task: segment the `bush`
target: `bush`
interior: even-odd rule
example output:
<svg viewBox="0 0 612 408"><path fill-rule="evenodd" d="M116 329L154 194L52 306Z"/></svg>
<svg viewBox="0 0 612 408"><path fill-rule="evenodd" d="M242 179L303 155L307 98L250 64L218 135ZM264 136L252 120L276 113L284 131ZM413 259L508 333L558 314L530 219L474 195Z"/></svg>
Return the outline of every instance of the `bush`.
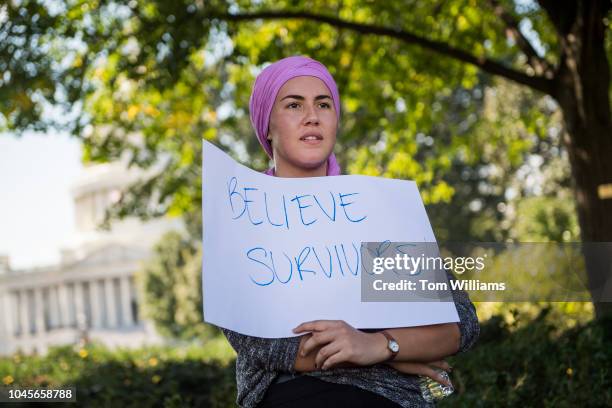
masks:
<svg viewBox="0 0 612 408"><path fill-rule="evenodd" d="M457 390L454 395L440 403L440 407L539 406L547 407L612 406L612 320L591 321L568 328L555 308L544 307L534 319L531 311L514 309L508 317L505 313L494 315L482 324L481 336L475 348L469 352L451 359L451 363L455 368L452 377ZM16 355L0 359L0 381L14 385L25 386L76 386L79 407L234 407L236 396L234 362L235 354L224 337L218 337L201 346L179 347L162 347L111 351L95 344L82 348L64 347L52 349L45 357Z"/></svg>
<svg viewBox="0 0 612 408"><path fill-rule="evenodd" d="M511 324L500 316L494 316L482 325L481 337L475 348L468 353L455 357L451 363L456 368L452 375L457 390L456 395L438 404L442 407L535 406L550 407L601 406L612 406L612 320L593 321L568 329L559 331L556 323L549 318L550 308L544 308L535 319L525 324L519 312L515 312Z"/></svg>
<svg viewBox="0 0 612 408"><path fill-rule="evenodd" d="M91 407L234 407L236 397L234 355L224 339L218 338L203 347L194 346L182 349L165 347L112 351L96 345L81 348L63 347L52 349L45 357L15 355L11 358L0 359L0 378L3 382L23 387L32 386L76 386L78 406ZM55 404L59 406L75 406L70 404Z"/></svg>

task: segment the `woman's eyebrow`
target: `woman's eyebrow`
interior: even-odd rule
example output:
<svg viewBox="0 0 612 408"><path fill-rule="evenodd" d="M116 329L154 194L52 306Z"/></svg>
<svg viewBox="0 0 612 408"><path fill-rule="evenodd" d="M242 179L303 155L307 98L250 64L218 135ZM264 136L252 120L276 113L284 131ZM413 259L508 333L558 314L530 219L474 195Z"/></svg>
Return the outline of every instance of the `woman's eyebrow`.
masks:
<svg viewBox="0 0 612 408"><path fill-rule="evenodd" d="M281 99L282 102L282 100L290 98L300 100L305 100L305 98L303 96L299 95L287 95ZM325 99L330 99L332 98L328 95L319 95L315 97L315 101Z"/></svg>

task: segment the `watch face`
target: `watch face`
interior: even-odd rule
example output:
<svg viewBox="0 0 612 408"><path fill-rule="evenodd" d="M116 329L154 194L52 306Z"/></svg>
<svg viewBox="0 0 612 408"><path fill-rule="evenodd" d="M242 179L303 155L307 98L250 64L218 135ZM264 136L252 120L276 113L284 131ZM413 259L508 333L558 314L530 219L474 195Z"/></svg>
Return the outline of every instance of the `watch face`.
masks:
<svg viewBox="0 0 612 408"><path fill-rule="evenodd" d="M395 341L390 341L389 343L389 347L391 351L395 353L399 351L399 344Z"/></svg>

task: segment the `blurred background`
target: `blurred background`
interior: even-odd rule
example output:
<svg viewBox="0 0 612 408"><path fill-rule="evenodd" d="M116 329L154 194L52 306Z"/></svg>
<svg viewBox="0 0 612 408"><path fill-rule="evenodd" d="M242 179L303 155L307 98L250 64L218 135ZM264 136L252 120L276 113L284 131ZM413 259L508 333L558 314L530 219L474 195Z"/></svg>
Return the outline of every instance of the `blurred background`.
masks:
<svg viewBox="0 0 612 408"><path fill-rule="evenodd" d="M259 171L269 166L249 123L248 100L254 78L268 64L289 55L306 55L325 63L338 83L343 109L336 153L344 172L416 180L439 241L542 242L612 241L612 125L610 107L611 1L602 0L292 1L158 1L0 0L0 382L14 386L77 385L81 405L104 406L109 400L125 406L233 406L235 401L234 352L217 329L202 323L201 262L201 139L212 141L239 161ZM539 303L479 303L477 308L482 327L481 339L472 351L452 358L456 394L440 405L456 406L612 406L612 329L610 303ZM587 266L589 287L596 300L611 271Z"/></svg>

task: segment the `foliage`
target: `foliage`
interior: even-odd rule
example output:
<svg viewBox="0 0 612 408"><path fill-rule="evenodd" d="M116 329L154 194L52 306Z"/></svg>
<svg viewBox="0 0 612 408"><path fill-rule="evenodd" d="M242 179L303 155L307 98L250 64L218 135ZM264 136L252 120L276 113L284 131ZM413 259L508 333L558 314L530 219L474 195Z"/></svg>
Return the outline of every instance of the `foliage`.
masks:
<svg viewBox="0 0 612 408"><path fill-rule="evenodd" d="M576 241L579 236L577 222L572 202L568 200L562 201L553 198L543 197L532 197L519 202L517 211L520 215L513 229L516 236L521 237L522 241L531 242L552 241L557 242L572 241Z"/></svg>
<svg viewBox="0 0 612 408"><path fill-rule="evenodd" d="M609 406L612 402L612 388L610 368L612 364L612 321L602 320L585 323L583 315L571 328L565 325L568 308L552 305L551 307L509 308L504 305L505 311L491 315L483 324L479 341L470 352L453 358L451 364L454 369L451 377L457 389L455 395L440 403L440 406L478 407L483 406ZM110 351L100 346L92 345L79 349L64 347L53 349L45 357L16 354L7 358L0 358L0 380L9 385L32 386L76 386L79 404L90 407L104 407L110 404L128 407L180 407L184 406L233 407L236 394L233 361L235 354L224 338L218 337L202 346L192 346L187 348L165 347Z"/></svg>
<svg viewBox="0 0 612 408"><path fill-rule="evenodd" d="M540 222L519 208L522 201L532 197L546 197L560 207L573 211L571 206L570 173L567 164L567 154L560 144L559 138L562 131L560 116L555 104L550 98L537 96L534 92L502 80L488 81L482 79L470 90L458 88L455 92L442 120L435 126L431 136L432 146L448 146L443 154L450 161L449 170L440 173L443 180L454 189L449 202L431 203L426 207L439 241L505 241L509 239L522 240L527 238L522 230L513 229L519 220L532 223ZM464 116L466 102L473 111ZM457 117L462 118L458 126L454 124ZM571 213L566 216L575 219Z"/></svg>
<svg viewBox="0 0 612 408"><path fill-rule="evenodd" d="M178 232L169 232L163 236L154 249L154 254L137 274L144 297L142 305L145 316L154 322L158 330L162 335L189 340L195 338L205 339L211 336L216 330L212 327L203 323L201 276L201 248Z"/></svg>
<svg viewBox="0 0 612 408"><path fill-rule="evenodd" d="M556 321L549 316L550 309L544 308L534 320L527 319L516 310L510 323L500 315L494 316L483 324L479 342L468 354L457 356L451 364L455 367L452 378L457 389L457 395L438 405L443 406L480 407L491 406L517 406L572 407L576 406L603 407L612 405L612 384L610 368L612 364L612 321L608 319L595 321L563 331L558 329Z"/></svg>
<svg viewBox="0 0 612 408"><path fill-rule="evenodd" d="M112 210L110 216L138 215L144 218L166 214L189 216L200 213L201 138L213 141L253 168L263 169L268 163L252 134L247 111L249 93L254 76L268 62L291 54L306 54L325 62L337 80L342 97L342 117L337 153L346 172L411 179L418 184L439 240L472 240L493 241L532 239L575 240L579 234L572 211L567 155L561 146L562 126L558 107L550 97L477 71L474 67L386 36L366 34L305 19L227 21L210 16L227 12L246 13L270 9L292 11L306 9L352 21L406 30L480 56L499 60L509 67L534 72L533 62L497 13L505 9L515 21L532 22L531 37L546 64L559 62L557 36L544 11L534 3L517 5L510 1L480 3L469 0L433 3L410 1L402 5L361 1L285 1L184 3L149 0L90 3L76 0L64 2L60 11L30 0L7 8L7 46L24 41L31 47L51 40L34 36L29 30L54 33L57 45L73 42L79 46L58 48L56 53L18 66L18 60L30 61L29 54L9 55L16 68L36 66L36 78L56 77L54 85L83 105L77 135L85 142L84 161L108 161L127 154L134 166L160 165L151 179L132 187ZM4 114L9 128L19 132L23 110L7 99ZM544 178L531 187L529 177L553 167L565 169L561 178ZM4 81L0 88L13 93L16 81ZM553 232L550 223L562 220L564 225ZM24 81L26 95L37 87ZM72 65L51 64L58 57ZM29 123L46 122L30 116ZM79 92L67 90L79 83ZM542 213L554 207L554 215ZM529 165L539 159L540 166Z"/></svg>
<svg viewBox="0 0 612 408"><path fill-rule="evenodd" d="M227 21L210 15L229 13L255 13L262 10L311 11L352 22L372 24L398 32L402 30L512 68L532 79L561 61L562 46L549 16L534 2L457 0L440 2L375 2L363 0L237 1L77 0L56 1L21 0L0 5L0 130L20 131L65 128L83 141L85 162L109 161L127 153L133 165L144 167L163 164L153 178L132 188L113 211L114 216L184 215L190 218L188 238L176 234L165 237L141 275L146 294L145 312L167 336L207 338L207 328L201 323L201 293L198 279L200 250L195 243L201 232L200 208L201 138L215 142L250 167L262 170L268 163L252 134L246 108L254 75L267 63L287 55L306 54L326 63L340 86L343 116L336 153L347 172L417 180L438 236L441 240L576 240L578 233L571 198L567 156L561 146L561 128L558 108L548 97L477 71L475 67L387 36L361 33L305 19ZM461 394L447 404L476 405L524 405L543 400L545 405L602 404L610 404L610 348L608 322L590 323L558 333L546 314L532 322L515 313L509 321L494 317L486 323L480 343L472 353L457 358L455 377ZM207 365L173 365L170 357L162 375L143 363L146 352L134 352L134 357L88 348L81 355L61 348L47 356L0 361L0 373L12 372L20 384L66 383L81 380L93 407L117 395L139 395L144 403L172 406L189 404L178 391L183 380L198 392L208 393L204 385L226 376L225 368L211 368ZM495 2L527 30L514 31L496 12ZM521 32L529 32L541 63L521 44ZM612 38L608 33L606 53L612 55Z"/></svg>
<svg viewBox="0 0 612 408"><path fill-rule="evenodd" d="M497 88L488 75L478 75L476 68L381 35L370 35L302 19L229 22L210 16L227 12L246 13L270 9L291 11L305 9L351 21L404 29L482 57L494 57L511 67L530 67L520 46L507 37L507 28L490 3L480 4L474 1L381 3L365 1L255 1L187 3L150 0L119 2L100 0L94 3L77 0L59 2L56 8L31 0L6 8L7 55L11 70L30 70L31 82L3 81L0 89L32 96L29 108L58 104L50 95L65 95L66 105L77 102L82 107L73 133L85 142L85 161L107 161L128 153L135 165L147 167L163 158L164 166L150 181L134 187L121 201L113 216L196 213L202 196L199 186L201 137L216 142L243 161L261 170L267 163L251 131L246 108L253 76L268 62L292 54L308 54L326 63L336 78L342 95L344 113L337 151L344 166L349 172L412 179L418 183L426 203L441 203L442 211L453 213L466 206L463 197L450 208L446 207L464 180L448 174L478 162L499 162L504 171L521 160L523 154L533 147L530 136L542 137L546 128L542 115L531 103L514 107L519 115L502 115L498 121L484 118L481 102L487 87ZM532 4L517 6L507 0L499 3L517 20L533 21L533 34L542 47L542 58L550 64L559 60L555 32L542 9ZM28 123L44 128L49 123L15 102L19 97L3 99L5 127L18 132ZM55 54L10 53L14 44L25 43L32 52L51 42L57 45ZM35 99L34 95L44 81L51 82L54 88ZM502 143L509 157L489 154ZM498 106L512 108L517 100L500 100ZM526 132L507 131L517 122ZM524 98L540 99L533 92ZM32 30L54 37L36 36ZM477 230L472 236L491 234ZM493 209L486 217L500 215ZM471 230L469 225L457 234Z"/></svg>
<svg viewBox="0 0 612 408"><path fill-rule="evenodd" d="M76 386L78 406L95 407L107 407L111 405L122 407L232 407L235 403L235 387L234 352L224 339L218 338L203 346L183 348L171 347L152 347L134 350L121 349L113 352L97 344L78 349L63 347L51 349L45 357L16 354L9 358L0 358L0 379L4 384L25 387L49 386L53 387Z"/></svg>

